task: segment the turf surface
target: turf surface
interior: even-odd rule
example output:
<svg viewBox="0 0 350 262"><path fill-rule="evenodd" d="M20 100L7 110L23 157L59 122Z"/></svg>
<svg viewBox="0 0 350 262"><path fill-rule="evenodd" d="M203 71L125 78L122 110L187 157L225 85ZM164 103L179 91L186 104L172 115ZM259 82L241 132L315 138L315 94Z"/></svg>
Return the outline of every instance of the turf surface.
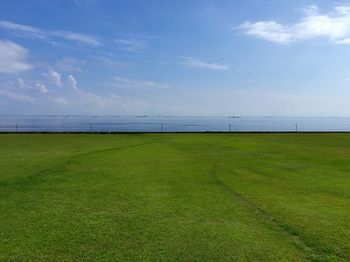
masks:
<svg viewBox="0 0 350 262"><path fill-rule="evenodd" d="M155 134L111 135L19 135L3 134L0 139L0 261L248 261L350 261L350 134Z"/></svg>

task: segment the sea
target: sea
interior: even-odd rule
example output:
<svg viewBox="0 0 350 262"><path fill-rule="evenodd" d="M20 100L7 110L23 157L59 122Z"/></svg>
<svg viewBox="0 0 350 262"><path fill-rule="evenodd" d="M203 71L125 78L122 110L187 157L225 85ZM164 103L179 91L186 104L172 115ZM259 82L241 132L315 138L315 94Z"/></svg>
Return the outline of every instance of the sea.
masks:
<svg viewBox="0 0 350 262"><path fill-rule="evenodd" d="M292 132L297 131L301 132L316 131L320 132L341 131L350 131L350 118L340 117L250 117L228 116L148 116L144 115L140 116L101 116L69 115L2 115L0 118L0 132L104 132L217 132L275 132Z"/></svg>

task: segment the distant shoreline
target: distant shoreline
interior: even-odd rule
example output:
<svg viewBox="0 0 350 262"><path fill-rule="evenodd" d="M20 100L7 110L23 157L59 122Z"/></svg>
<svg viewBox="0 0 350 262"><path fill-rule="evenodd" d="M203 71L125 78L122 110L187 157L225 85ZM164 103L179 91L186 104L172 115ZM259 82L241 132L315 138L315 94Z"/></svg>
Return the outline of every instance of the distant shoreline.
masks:
<svg viewBox="0 0 350 262"><path fill-rule="evenodd" d="M226 131L180 131L176 132L172 131L168 132L164 131L165 132L154 132L156 131L144 132L145 131L140 132L130 131L131 132L124 131L118 132L114 131L108 132L101 132L75 131L77 132L71 131L40 131L36 132L34 131L22 132L24 131L19 132L11 131L12 132L4 131L5 132L0 131L0 135L5 134L49 134L47 135L54 134L78 134L101 135L111 135L116 134L114 135L123 134L350 134L350 131L297 131L299 132L293 131L230 131L232 132Z"/></svg>
<svg viewBox="0 0 350 262"><path fill-rule="evenodd" d="M112 118L122 118L126 117L137 118L198 118L227 118L231 119L252 118L284 118L288 119L295 118L305 119L309 118L318 119L345 119L350 118L350 116L267 116L256 116L250 115L252 116L239 115L235 116L229 115L81 115L77 114L77 115L71 114L73 115L67 114L68 115L62 114L50 114L46 115L42 114L34 115L36 114L0 114L0 117L63 117L61 118L70 117L78 117L97 118L101 118L105 117Z"/></svg>

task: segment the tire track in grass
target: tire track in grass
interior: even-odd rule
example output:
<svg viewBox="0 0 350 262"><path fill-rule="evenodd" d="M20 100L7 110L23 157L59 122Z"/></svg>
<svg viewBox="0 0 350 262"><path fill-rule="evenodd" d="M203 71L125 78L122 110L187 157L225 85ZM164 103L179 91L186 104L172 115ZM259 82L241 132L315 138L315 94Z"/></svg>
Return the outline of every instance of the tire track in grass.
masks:
<svg viewBox="0 0 350 262"><path fill-rule="evenodd" d="M0 188L4 189L9 188L13 192L17 190L28 191L33 189L37 185L45 181L45 177L53 173L62 171L68 166L80 158L96 154L104 153L108 152L119 151L145 146L150 144L159 143L157 142L147 142L144 143L127 146L110 148L97 150L84 153L80 153L69 157L65 160L58 164L23 177L12 179L14 180L0 182ZM1 190L0 197L4 196L9 194L5 194L5 190Z"/></svg>
<svg viewBox="0 0 350 262"><path fill-rule="evenodd" d="M221 190L250 211L258 219L264 223L269 225L273 228L288 235L296 246L297 248L301 248L306 254L308 259L312 261L347 261L346 258L333 253L315 246L316 245L311 244L294 228L290 225L283 223L275 218L269 213L263 209L259 207L253 202L234 190L226 184L219 178L218 173L219 167L215 164L209 173L209 175L212 180Z"/></svg>

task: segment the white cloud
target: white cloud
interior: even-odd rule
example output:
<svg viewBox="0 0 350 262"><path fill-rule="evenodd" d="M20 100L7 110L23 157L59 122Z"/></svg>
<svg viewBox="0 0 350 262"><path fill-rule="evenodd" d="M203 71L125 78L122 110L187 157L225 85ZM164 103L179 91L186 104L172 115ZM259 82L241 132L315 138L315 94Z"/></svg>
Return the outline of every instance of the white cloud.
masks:
<svg viewBox="0 0 350 262"><path fill-rule="evenodd" d="M29 96L21 94L16 93L11 91L5 90L0 90L0 96L3 96L12 100L24 102L28 102L33 101L33 98Z"/></svg>
<svg viewBox="0 0 350 262"><path fill-rule="evenodd" d="M41 94L47 94L49 93L49 89L46 86L46 85L39 81L35 81L37 82L32 86L31 84L28 84L28 81L25 81L21 78L17 78L15 84L16 85L12 87L15 88L19 88L19 91L21 92L20 90L25 91L29 91L33 90L40 93Z"/></svg>
<svg viewBox="0 0 350 262"><path fill-rule="evenodd" d="M29 86L28 86L22 78L17 78L16 83L19 88L24 89L28 89L31 87Z"/></svg>
<svg viewBox="0 0 350 262"><path fill-rule="evenodd" d="M101 107L106 106L112 103L113 103L113 99L107 96L103 96L81 90L80 89L77 93L79 103L87 106L88 105L92 105Z"/></svg>
<svg viewBox="0 0 350 262"><path fill-rule="evenodd" d="M112 84L115 86L121 88L162 88L162 89L166 88L170 88L172 87L167 84L153 81L142 80L138 80L127 78L121 77L115 76L117 77L114 77L115 84Z"/></svg>
<svg viewBox="0 0 350 262"><path fill-rule="evenodd" d="M181 57L182 60L183 61L179 63L185 67L189 68L202 69L218 71L228 70L231 67L228 65L216 63L212 63L206 62L197 58L191 57Z"/></svg>
<svg viewBox="0 0 350 262"><path fill-rule="evenodd" d="M59 60L54 63L54 67L58 69L59 70L69 72L80 72L84 70L80 67L86 64L86 62L84 61L69 57L66 57Z"/></svg>
<svg viewBox="0 0 350 262"><path fill-rule="evenodd" d="M74 90L77 91L79 91L78 84L78 83L74 77L75 76L69 75L68 74L67 80L68 86Z"/></svg>
<svg viewBox="0 0 350 262"><path fill-rule="evenodd" d="M276 21L261 21L263 22L259 22L253 23L247 22L241 25L240 28L246 30L245 34L250 35L270 41L278 43L289 43L291 40L292 36L284 26L275 22Z"/></svg>
<svg viewBox="0 0 350 262"><path fill-rule="evenodd" d="M66 99L62 97L55 97L54 100L55 103L62 105L67 105L68 103Z"/></svg>
<svg viewBox="0 0 350 262"><path fill-rule="evenodd" d="M25 80L21 78L16 79L7 83L2 83L6 86L6 89L0 89L0 103L5 102L8 100L13 104L12 100L24 105L35 100L35 104L31 103L27 109L29 110L34 108L34 106L39 106L40 108L47 107L48 112L70 114L73 112L77 114L142 114L149 105L145 102L134 98L119 95L111 93L103 94L99 94L88 91L80 87L76 78L72 75L68 75L67 80L62 82L62 87L51 90L49 90L45 84L45 79L35 81ZM42 74L42 76L47 76L47 74Z"/></svg>
<svg viewBox="0 0 350 262"><path fill-rule="evenodd" d="M85 91L79 89L73 97L66 98L67 103L74 106L76 110L81 111L81 109L87 110L90 112L103 112L109 114L123 112L127 114L144 111L148 106L148 104L142 101L135 99L117 95L115 94L106 94L100 95Z"/></svg>
<svg viewBox="0 0 350 262"><path fill-rule="evenodd" d="M52 83L57 86L62 86L62 81L61 74L55 71L51 70L46 74L45 74Z"/></svg>
<svg viewBox="0 0 350 262"><path fill-rule="evenodd" d="M46 86L42 83L38 82L39 83L36 83L35 89L41 93L41 94L45 94L49 93L49 91Z"/></svg>
<svg viewBox="0 0 350 262"><path fill-rule="evenodd" d="M124 62L119 61L115 59L112 59L108 57L104 56L98 56L95 58L103 64L109 67L116 68L121 68L128 67L128 64Z"/></svg>
<svg viewBox="0 0 350 262"><path fill-rule="evenodd" d="M10 41L6 40L0 40L0 73L17 73L28 70L32 68L32 65L27 62L29 51L25 48Z"/></svg>
<svg viewBox="0 0 350 262"><path fill-rule="evenodd" d="M337 6L334 8L336 12L338 12L340 14L346 15L350 14L350 5L348 6Z"/></svg>
<svg viewBox="0 0 350 262"><path fill-rule="evenodd" d="M137 52L143 51L143 50L147 48L147 45L145 41L131 38L132 39L124 39L118 38L120 39L115 39L114 42L120 49L128 51Z"/></svg>
<svg viewBox="0 0 350 262"><path fill-rule="evenodd" d="M320 11L320 8L316 5L310 5L306 7L305 7L301 10L303 14L305 14L307 16L317 15Z"/></svg>
<svg viewBox="0 0 350 262"><path fill-rule="evenodd" d="M93 46L97 46L101 45L101 43L96 37L86 34L79 33L66 31L56 31L52 32L52 35L58 37L63 38L67 40L77 41L78 42Z"/></svg>
<svg viewBox="0 0 350 262"><path fill-rule="evenodd" d="M112 110L113 108L117 108L125 110L127 109L132 110L131 108L139 109L147 107L147 103L133 99L119 96L115 94L111 94L101 95L86 91L78 87L78 83L74 76L69 75L67 81L68 87L76 91L73 95L65 98L65 103L60 104L75 104L77 107L90 108L90 107L96 110L99 109Z"/></svg>
<svg viewBox="0 0 350 262"><path fill-rule="evenodd" d="M343 45L347 45L350 44L350 38L348 38L341 40L337 41L337 44Z"/></svg>
<svg viewBox="0 0 350 262"><path fill-rule="evenodd" d="M10 21L0 21L0 28L1 28L15 32L22 32L22 33L32 37L40 38L44 39L46 38L45 34L41 29L26 25L25 25L14 23Z"/></svg>
<svg viewBox="0 0 350 262"><path fill-rule="evenodd" d="M244 22L239 28L239 29L243 30L245 34L280 44L287 44L312 39L321 38L325 38L336 44L350 44L350 6L337 6L333 8L332 12L321 14L320 9L316 6L313 5L303 9L304 17L294 24L288 25L284 25L275 21Z"/></svg>
<svg viewBox="0 0 350 262"><path fill-rule="evenodd" d="M91 35L80 33L67 31L47 30L27 25L19 24L9 21L0 21L0 27L20 36L38 38L44 40L52 44L59 45L59 44L49 39L58 38L77 42L92 46L98 46L102 44L96 37Z"/></svg>

